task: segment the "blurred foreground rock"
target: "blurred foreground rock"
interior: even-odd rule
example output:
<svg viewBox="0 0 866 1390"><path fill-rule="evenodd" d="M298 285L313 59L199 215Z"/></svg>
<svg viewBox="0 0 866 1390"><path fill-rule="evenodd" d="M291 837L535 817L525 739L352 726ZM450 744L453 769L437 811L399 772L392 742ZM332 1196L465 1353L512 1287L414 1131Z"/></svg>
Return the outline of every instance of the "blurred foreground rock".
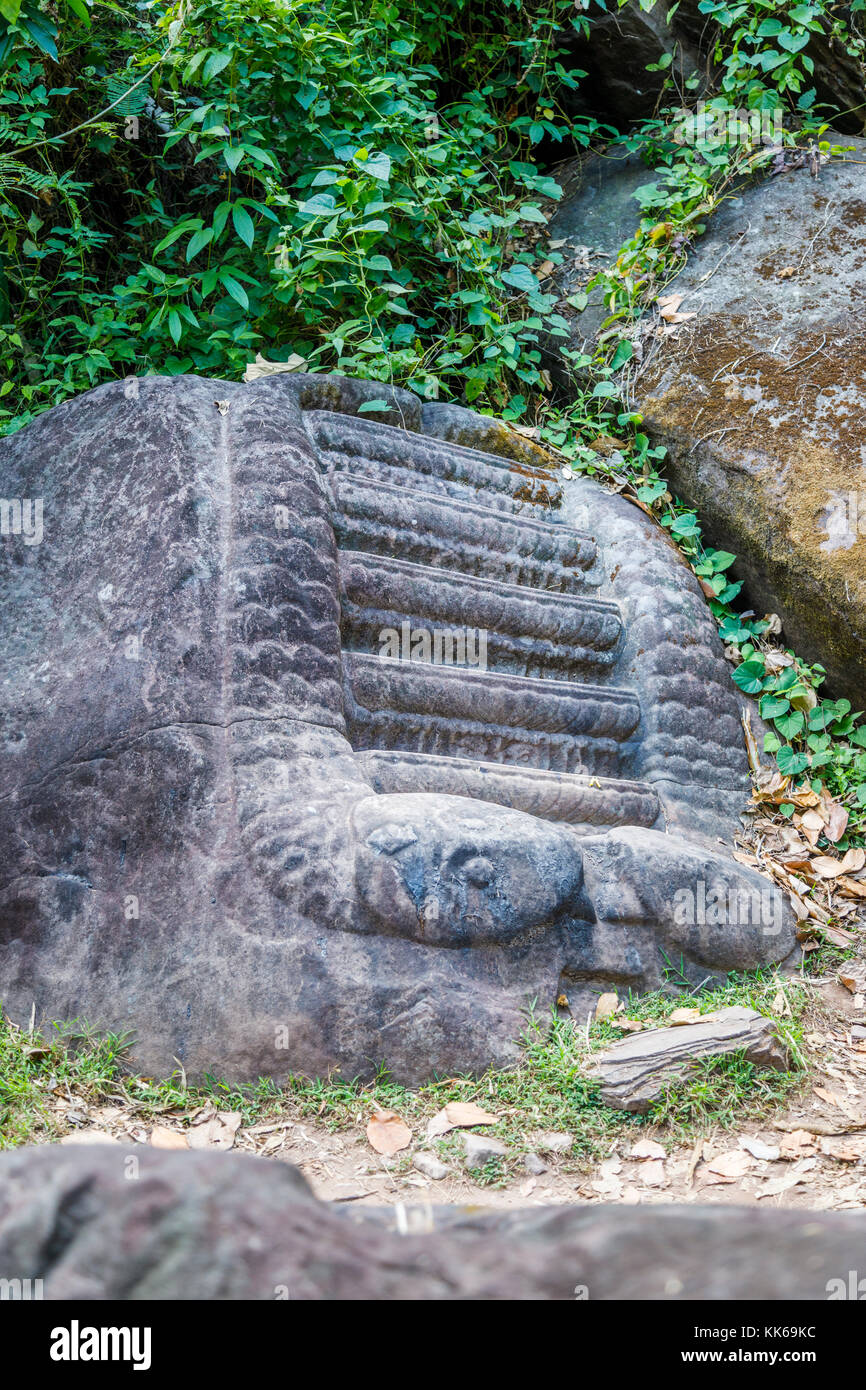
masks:
<svg viewBox="0 0 866 1390"><path fill-rule="evenodd" d="M348 1208L317 1202L299 1173L285 1164L231 1155L158 1151L135 1146L24 1149L0 1155L0 1279L43 1279L45 1299L100 1300L419 1300L826 1299L828 1282L862 1266L866 1219L858 1215L721 1207L561 1206L509 1212L465 1208Z"/></svg>

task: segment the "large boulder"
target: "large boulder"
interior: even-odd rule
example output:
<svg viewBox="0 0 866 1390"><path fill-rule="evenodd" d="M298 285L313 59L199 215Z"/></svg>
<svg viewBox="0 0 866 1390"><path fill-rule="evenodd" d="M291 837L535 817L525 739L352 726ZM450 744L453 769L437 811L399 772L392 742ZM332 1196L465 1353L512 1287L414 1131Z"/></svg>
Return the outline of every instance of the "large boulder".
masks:
<svg viewBox="0 0 866 1390"><path fill-rule="evenodd" d="M454 1207L346 1209L317 1201L299 1174L286 1164L231 1155L175 1153L117 1145L68 1149L52 1146L0 1154L0 1274L6 1298L43 1297L47 1300L292 1300L727 1300L818 1300L849 1295L849 1271L861 1269L866 1227L864 1215L715 1206L554 1206L512 1211Z"/></svg>
<svg viewBox="0 0 866 1390"><path fill-rule="evenodd" d="M659 0L648 9L637 0L602 7L598 0L587 0L591 25L586 36L575 33L568 41L568 59L585 72L575 93L563 93L564 100L576 109L610 121L620 130L628 123L652 116L663 91L672 79L681 93L689 82L695 98L706 93L713 64L706 57L712 27L698 10L697 0L684 0L674 8Z"/></svg>
<svg viewBox="0 0 866 1390"><path fill-rule="evenodd" d="M543 458L516 443L511 460L482 450L504 448L500 426L377 384L300 375L268 377L250 385L183 378L114 382L50 412L0 446L0 494L42 508L41 534L29 525L0 544L0 620L5 665L0 690L0 999L14 1020L86 1018L92 1026L129 1033L134 1063L153 1075L183 1065L189 1075L371 1074L384 1061L402 1081L514 1061L529 1005L547 1017L563 993L582 1016L611 981L631 990L659 988L670 957L695 986L733 970L797 957L791 910L767 896L768 882L725 853L748 787L736 693L699 586L675 549L643 513L588 480L561 487Z"/></svg>
<svg viewBox="0 0 866 1390"><path fill-rule="evenodd" d="M826 666L828 692L847 696L861 709L866 695L866 355L863 336L866 306L866 141L854 141L850 155L823 167L817 180L804 168L793 168L724 203L687 266L669 289L685 296L679 309L696 315L673 334L655 337L634 383L634 400L652 437L670 450L665 469L675 491L698 508L711 541L739 557L732 573L746 581L744 598L755 610L780 614L786 639L803 658Z"/></svg>
<svg viewBox="0 0 866 1390"><path fill-rule="evenodd" d="M683 99L692 103L717 91L719 71L716 61L718 27L695 0L683 0L672 6L663 0L647 6L646 0L627 0L621 4L587 0L591 25L587 34L563 34L567 49L566 67L573 64L586 73L575 92L563 91L562 101L578 113L592 115L621 129L628 123L653 116L659 103L676 106ZM818 101L842 131L857 134L864 130L866 92L862 65L825 26L811 35L806 51L814 66L811 78ZM843 19L852 33L859 19L848 9Z"/></svg>

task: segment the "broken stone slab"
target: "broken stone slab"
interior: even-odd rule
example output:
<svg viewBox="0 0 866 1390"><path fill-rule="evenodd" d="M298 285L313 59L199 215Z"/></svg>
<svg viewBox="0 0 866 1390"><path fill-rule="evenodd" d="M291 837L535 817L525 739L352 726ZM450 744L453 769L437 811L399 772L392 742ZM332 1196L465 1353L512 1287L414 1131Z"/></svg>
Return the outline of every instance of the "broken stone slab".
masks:
<svg viewBox="0 0 866 1390"><path fill-rule="evenodd" d="M801 1212L737 1206L625 1206L596 1202L514 1209L434 1205L370 1208L318 1201L292 1165L244 1155L161 1151L137 1145L138 1179L130 1182L126 1147L46 1145L0 1153L0 1278L14 1281L42 1279L44 1300L354 1300L649 1300L825 1300L851 1270L862 1269L866 1216L861 1212Z"/></svg>
<svg viewBox="0 0 866 1390"><path fill-rule="evenodd" d="M676 326L649 314L636 337L630 391L648 437L668 450L662 470L672 491L700 513L705 541L738 557L729 577L743 583L743 606L782 618L785 646L825 668L827 693L861 708L866 644L866 512L861 424L866 403L863 381L862 330L866 299L862 270L866 238L863 210L863 169L866 141L844 138L847 154L816 169L797 151L776 164L777 176L740 186L724 201L669 290L683 297L679 310L692 317ZM616 157L594 156L559 177L567 191L548 227L552 239L565 242L555 280L571 335L559 345L592 353L607 315L602 288L589 286L597 271L611 267L641 218L636 192L649 176L637 155L614 151ZM551 343L550 368L564 381L569 371Z"/></svg>
<svg viewBox="0 0 866 1390"><path fill-rule="evenodd" d="M586 1069L588 1074L602 1080L601 1099L613 1109L644 1113L667 1086L686 1078L698 1059L743 1051L746 1059L759 1067L787 1070L788 1060L786 1050L776 1037L774 1020L746 1007L732 1006L703 1016L699 1024L654 1029L626 1037L594 1056Z"/></svg>
<svg viewBox="0 0 866 1390"><path fill-rule="evenodd" d="M802 167L745 190L713 217L696 253L670 288L683 296L681 309L696 315L678 331L653 342L634 384L634 398L652 441L669 449L663 470L672 490L699 510L710 543L738 556L730 577L744 581L744 606L781 617L785 647L793 647L803 660L825 666L827 693L862 707L864 655L866 651L866 531L862 421L866 400L863 381L862 327L866 305L862 268L866 245L862 170L866 141L845 140L852 152L822 168L817 179Z"/></svg>

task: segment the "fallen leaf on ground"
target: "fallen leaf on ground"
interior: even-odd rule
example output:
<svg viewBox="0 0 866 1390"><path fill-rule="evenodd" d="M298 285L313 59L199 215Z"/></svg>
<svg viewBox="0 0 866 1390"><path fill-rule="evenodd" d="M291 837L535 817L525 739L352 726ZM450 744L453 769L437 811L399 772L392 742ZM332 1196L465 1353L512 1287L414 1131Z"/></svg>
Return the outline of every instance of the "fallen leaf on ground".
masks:
<svg viewBox="0 0 866 1390"><path fill-rule="evenodd" d="M685 1026L702 1021L703 1016L699 1010L695 1008L678 1008L671 1013L666 1022L671 1026Z"/></svg>
<svg viewBox="0 0 866 1390"><path fill-rule="evenodd" d="M617 1198L622 1194L622 1184L618 1176L622 1166L621 1161L617 1158L612 1158L600 1163L597 1177L591 1181L590 1187L601 1195Z"/></svg>
<svg viewBox="0 0 866 1390"><path fill-rule="evenodd" d="M832 879L847 872L843 866L843 861L820 855L812 858L811 865L813 871L823 879Z"/></svg>
<svg viewBox="0 0 866 1390"><path fill-rule="evenodd" d="M288 373L297 371L306 366L306 359L293 353L285 363L269 361L257 352L254 362L248 365L243 376L244 382L251 382L263 376L280 373Z"/></svg>
<svg viewBox="0 0 866 1390"><path fill-rule="evenodd" d="M741 1149L737 1149L720 1154L708 1163L707 1167L710 1172L728 1178L735 1179L744 1176L753 1166L754 1161L750 1154Z"/></svg>
<svg viewBox="0 0 866 1390"><path fill-rule="evenodd" d="M60 1140L60 1144L66 1146L95 1143L110 1144L118 1142L115 1138L104 1130L94 1129L81 1129L66 1135Z"/></svg>
<svg viewBox="0 0 866 1390"><path fill-rule="evenodd" d="M828 804L825 834L827 839L835 843L841 838L847 826L849 818L849 812L841 803L833 801Z"/></svg>
<svg viewBox="0 0 866 1390"><path fill-rule="evenodd" d="M751 727L750 711L742 706L741 713L741 719L749 764L752 771L756 773L761 769L761 762L756 740Z"/></svg>
<svg viewBox="0 0 866 1390"><path fill-rule="evenodd" d="M757 1199L778 1195L801 1183L805 1182L805 1178L796 1174L785 1174L787 1175L769 1179L756 1193Z"/></svg>
<svg viewBox="0 0 866 1390"><path fill-rule="evenodd" d="M769 1145L756 1136L745 1136L740 1138L739 1142L742 1147L756 1159L767 1161L777 1161L780 1157L780 1149L778 1145Z"/></svg>
<svg viewBox="0 0 866 1390"><path fill-rule="evenodd" d="M662 319L668 324L678 324L696 316L694 312L681 313L677 312L684 296L680 294L672 294L658 298L658 303Z"/></svg>
<svg viewBox="0 0 866 1390"><path fill-rule="evenodd" d="M653 1140L645 1138L636 1142L631 1148L628 1155L629 1159L651 1160L662 1159L666 1158L666 1151L662 1145Z"/></svg>
<svg viewBox="0 0 866 1390"><path fill-rule="evenodd" d="M427 1137L436 1137L446 1133L455 1128L494 1124L498 1123L498 1118L486 1112L473 1102L450 1102L427 1123Z"/></svg>
<svg viewBox="0 0 866 1390"><path fill-rule="evenodd" d="M382 1110L376 1112L369 1121L366 1128L367 1139L374 1150L383 1155L390 1156L408 1147L412 1139L412 1131L395 1111Z"/></svg>
<svg viewBox="0 0 866 1390"><path fill-rule="evenodd" d="M858 1143L855 1139L824 1137L820 1141L820 1149L823 1154L837 1161L844 1162L860 1162L866 1154L862 1140Z"/></svg>
<svg viewBox="0 0 866 1390"><path fill-rule="evenodd" d="M820 1099L830 1104L841 1108L839 1094L817 1085L813 1087L813 1093Z"/></svg>
<svg viewBox="0 0 866 1390"><path fill-rule="evenodd" d="M242 1117L239 1112L219 1112L216 1116L189 1129L186 1133L189 1147L198 1150L215 1148L222 1151L227 1151L233 1147L237 1131L240 1126Z"/></svg>
<svg viewBox="0 0 866 1390"><path fill-rule="evenodd" d="M787 996L784 990L779 990L772 1001L771 1008L772 1012L778 1015L791 1017L791 1011L790 1005Z"/></svg>
<svg viewBox="0 0 866 1390"><path fill-rule="evenodd" d="M150 1144L154 1147L169 1150L188 1149L189 1145L186 1136L183 1132L171 1129L164 1126L155 1126L150 1135Z"/></svg>
<svg viewBox="0 0 866 1390"><path fill-rule="evenodd" d="M839 969L838 976L841 983L852 993L861 993L866 991L866 971L857 967L852 968L850 962Z"/></svg>
<svg viewBox="0 0 866 1390"><path fill-rule="evenodd" d="M852 932L824 923L822 927L824 935L831 943L840 947L846 948L854 943L856 939Z"/></svg>
<svg viewBox="0 0 866 1390"><path fill-rule="evenodd" d="M667 1179L664 1162L659 1159L652 1159L643 1162L638 1174L640 1181L646 1186L660 1187L667 1184Z"/></svg>
<svg viewBox="0 0 866 1390"><path fill-rule="evenodd" d="M780 1144L780 1156L787 1159L795 1159L806 1153L814 1151L815 1141L814 1135L805 1129L799 1129L783 1135Z"/></svg>
<svg viewBox="0 0 866 1390"><path fill-rule="evenodd" d="M600 434L590 441L590 447L604 456L606 456L617 450L624 451L629 447L627 441L605 434Z"/></svg>
<svg viewBox="0 0 866 1390"><path fill-rule="evenodd" d="M611 1017L610 1022L612 1026L626 1032L634 1032L643 1031L644 1024L638 1020L629 1019L620 1017Z"/></svg>
<svg viewBox="0 0 866 1390"><path fill-rule="evenodd" d="M850 848L841 859L836 859L823 855L817 856L812 859L812 870L825 879L833 879L843 875L859 872L866 863L866 852L859 848Z"/></svg>

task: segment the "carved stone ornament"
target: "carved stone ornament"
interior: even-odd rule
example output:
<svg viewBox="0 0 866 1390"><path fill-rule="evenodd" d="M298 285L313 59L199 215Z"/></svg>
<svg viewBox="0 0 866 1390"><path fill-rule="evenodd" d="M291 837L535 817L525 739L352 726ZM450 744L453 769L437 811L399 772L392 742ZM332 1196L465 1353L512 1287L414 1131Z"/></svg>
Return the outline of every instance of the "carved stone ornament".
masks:
<svg viewBox="0 0 866 1390"><path fill-rule="evenodd" d="M798 958L792 915L765 878L733 861L728 846L748 789L739 700L697 581L665 534L636 507L590 480L561 481L544 452L495 422L376 383L282 373L245 385L193 377L132 379L103 386L52 410L0 445L0 491L9 525L0 541L0 1003L14 1021L85 1018L91 1026L129 1033L133 1065L154 1076L177 1068L239 1080L296 1073L370 1076L383 1061L403 1082L515 1060L530 1008L546 1019L558 1003L583 1022L601 990L653 990L669 979L696 987L728 972Z"/></svg>

